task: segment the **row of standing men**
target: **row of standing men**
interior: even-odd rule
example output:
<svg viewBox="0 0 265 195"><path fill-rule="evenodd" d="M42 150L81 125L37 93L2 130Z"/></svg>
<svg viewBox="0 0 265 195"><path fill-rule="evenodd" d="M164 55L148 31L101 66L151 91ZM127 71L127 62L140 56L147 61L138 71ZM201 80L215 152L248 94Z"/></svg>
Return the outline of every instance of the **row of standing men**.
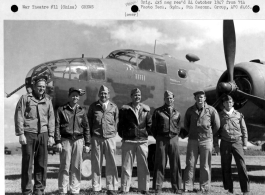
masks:
<svg viewBox="0 0 265 195"><path fill-rule="evenodd" d="M64 195L70 189L70 194L79 194L81 179L82 153L91 151L92 184L93 188L92 194L99 194L101 190L101 173L103 154L106 160L106 182L107 194L116 194L118 189L118 175L115 158L116 144L115 138L117 131L122 140L122 160L121 187L119 193L125 194L129 192L134 161L136 157L137 162L138 190L143 194L149 194L150 176L147 160L148 152L148 133L152 134L156 140L155 168L153 178L153 187L157 194L161 194L167 160L167 156L169 157L171 184L174 193L179 194L185 191L193 191L194 173L198 157L200 155L200 191L209 192L211 185L211 157L213 145L216 151L219 151L218 138L218 134L221 138L221 146L222 168L224 188L233 194L233 182L231 176L231 159L233 154L238 167L241 189L246 195L249 191L249 182L242 149L246 149L247 135L245 123L242 115L233 109L233 100L231 96L227 96L224 102L225 109L220 113L221 121L221 129L219 116L216 110L205 102L206 97L204 91L198 91L194 93L196 103L188 109L185 115L184 122L186 133L180 131L180 114L174 107L174 94L167 90L164 94L164 105L156 109L151 117L150 112L150 107L141 102L141 92L138 88L131 90L131 97L132 101L118 110L117 106L109 100L109 89L102 84L98 94L99 100L90 105L88 113L78 103L80 96L84 94L82 89L70 88L68 93L69 101L66 105L59 107L54 118L51 100L45 94L47 78L43 76L34 79L33 92L22 96L17 105L15 115L15 121L16 133L22 146L22 167L21 186L23 194L44 194L46 184L47 166L47 145L54 145L54 140L60 153L60 166L58 178L59 194ZM179 136L183 138L187 134L189 138L186 159L186 167L184 173L183 186L178 144ZM32 183L32 168L34 158L34 187Z"/></svg>

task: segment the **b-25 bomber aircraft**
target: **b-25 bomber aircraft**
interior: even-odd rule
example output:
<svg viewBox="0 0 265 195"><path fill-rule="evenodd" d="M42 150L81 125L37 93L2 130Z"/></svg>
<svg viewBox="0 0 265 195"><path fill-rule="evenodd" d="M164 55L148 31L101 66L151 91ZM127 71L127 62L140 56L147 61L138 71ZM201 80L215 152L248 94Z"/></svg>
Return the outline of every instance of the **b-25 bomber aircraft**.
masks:
<svg viewBox="0 0 265 195"><path fill-rule="evenodd" d="M165 90L171 90L175 95L175 106L183 116L190 105L194 104L193 92L199 89L204 89L206 93L207 103L220 109L220 100L224 94L229 94L233 96L235 101L235 108L244 114L245 119L248 129L249 141L256 142L265 141L265 99L265 91L264 87L265 81L265 62L260 60L252 60L234 65L236 42L233 20L225 20L223 28L224 50L227 68L225 72L202 66L196 63L200 58L192 54L186 54L187 61L182 61L168 55L160 55L131 49L117 50L113 51L105 58L96 58L86 57L62 59L43 63L31 69L26 76L25 83L6 97L10 97L14 93L25 86L28 93L31 92L32 82L33 78L40 75L44 75L48 76L48 83L46 93L51 96L55 109L67 102L68 90L71 86L86 90L86 95L80 97L80 105L88 108L90 104L97 100L99 87L103 84L109 88L111 100L120 107L125 104L131 101L130 96L131 89L138 87L142 93L142 101L151 107L152 112L156 108L164 104L163 95ZM184 117L182 119L182 128Z"/></svg>

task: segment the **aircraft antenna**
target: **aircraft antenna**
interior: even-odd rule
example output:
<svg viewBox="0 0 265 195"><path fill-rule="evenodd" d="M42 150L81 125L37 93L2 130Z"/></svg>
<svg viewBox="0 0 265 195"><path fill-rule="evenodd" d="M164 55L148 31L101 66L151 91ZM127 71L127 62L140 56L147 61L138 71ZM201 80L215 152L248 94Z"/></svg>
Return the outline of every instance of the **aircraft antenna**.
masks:
<svg viewBox="0 0 265 195"><path fill-rule="evenodd" d="M156 41L155 39L154 50L154 55L155 53L156 45Z"/></svg>

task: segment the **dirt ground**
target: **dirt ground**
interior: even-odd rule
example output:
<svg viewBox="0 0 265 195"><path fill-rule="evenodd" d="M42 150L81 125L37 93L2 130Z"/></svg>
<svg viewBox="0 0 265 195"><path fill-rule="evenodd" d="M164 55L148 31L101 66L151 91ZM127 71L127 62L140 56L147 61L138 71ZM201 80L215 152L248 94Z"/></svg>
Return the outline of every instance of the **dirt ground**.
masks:
<svg viewBox="0 0 265 195"><path fill-rule="evenodd" d="M247 166L250 182L251 194L261 195L265 194L265 156L246 156L245 158ZM20 186L21 154L16 154L14 155L5 155L5 190L6 194L15 194L13 195L21 194ZM46 195L57 194L58 186L57 188L58 183L57 179L59 166L59 155L57 154L55 155L49 155L48 165L47 182L46 191ZM213 156L212 161L212 185L211 194L226 194L226 192L223 188L221 172L220 160L220 156ZM81 187L81 194L88 194L91 190L91 181L86 178L82 178ZM166 169L166 178L163 187L163 194L171 194L171 188L169 174L170 169ZM233 169L234 186L235 194L242 194L239 185L236 167L233 161ZM135 162L135 166L133 172L133 176L131 186L131 194L137 194L137 168ZM103 162L102 175L103 192L105 189L105 162ZM120 169L121 161L121 156L117 154L116 158L119 175L120 180L121 167ZM195 187L199 188L198 180L199 174L199 165L198 163L196 171ZM185 167L185 155L181 155L181 167L183 171ZM152 171L151 176L150 187L152 187ZM154 193L153 189L149 189L151 193ZM195 194L193 193L184 193L187 194Z"/></svg>

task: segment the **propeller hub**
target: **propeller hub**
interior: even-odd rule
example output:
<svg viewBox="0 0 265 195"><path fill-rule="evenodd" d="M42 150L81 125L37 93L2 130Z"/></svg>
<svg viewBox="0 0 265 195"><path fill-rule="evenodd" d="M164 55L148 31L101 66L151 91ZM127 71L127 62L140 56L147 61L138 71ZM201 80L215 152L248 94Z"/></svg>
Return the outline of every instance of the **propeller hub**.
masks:
<svg viewBox="0 0 265 195"><path fill-rule="evenodd" d="M222 93L229 94L237 89L237 87L235 83L233 82L222 82L218 84L218 91Z"/></svg>

